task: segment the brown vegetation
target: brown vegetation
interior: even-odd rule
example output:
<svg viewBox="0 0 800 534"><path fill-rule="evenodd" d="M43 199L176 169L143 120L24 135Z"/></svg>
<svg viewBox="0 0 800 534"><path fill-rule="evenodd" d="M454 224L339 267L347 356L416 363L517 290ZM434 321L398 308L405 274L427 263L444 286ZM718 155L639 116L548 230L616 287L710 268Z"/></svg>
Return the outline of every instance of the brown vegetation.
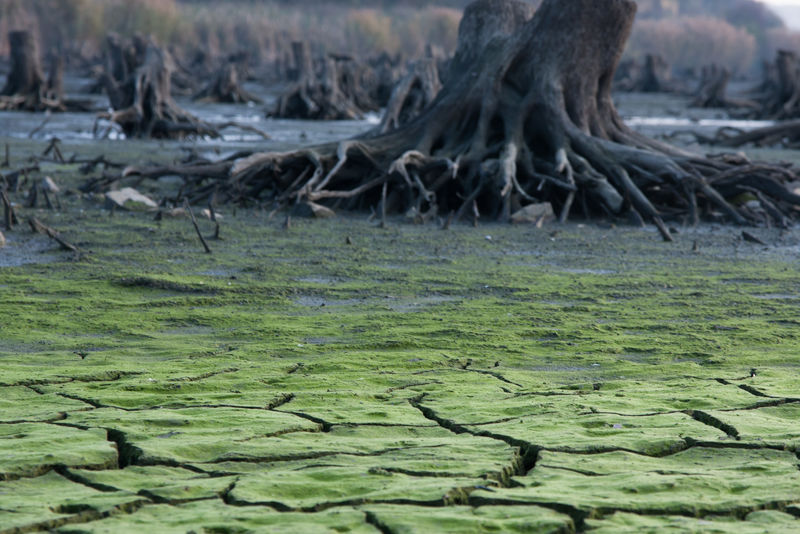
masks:
<svg viewBox="0 0 800 534"><path fill-rule="evenodd" d="M744 29L737 28L724 21L708 17L682 17L673 19L651 20L641 20L635 25L629 46L630 54L640 57L646 54L658 54L677 71L681 71L706 65L715 64L735 72L742 72L747 70L756 56L757 49L755 38Z"/></svg>

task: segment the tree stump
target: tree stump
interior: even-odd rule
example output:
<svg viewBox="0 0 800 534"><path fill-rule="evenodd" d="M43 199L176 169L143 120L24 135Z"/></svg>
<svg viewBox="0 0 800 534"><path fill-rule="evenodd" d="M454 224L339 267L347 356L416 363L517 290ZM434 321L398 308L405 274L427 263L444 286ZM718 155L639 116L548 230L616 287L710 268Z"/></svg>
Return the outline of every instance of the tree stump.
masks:
<svg viewBox="0 0 800 534"><path fill-rule="evenodd" d="M690 106L701 108L720 108L733 110L734 114L741 115L743 110L749 114L760 107L756 101L731 98L727 96L727 88L732 74L725 68L714 64L702 68L701 80L694 94L694 98Z"/></svg>
<svg viewBox="0 0 800 534"><path fill-rule="evenodd" d="M127 43L114 34L107 37L108 49L108 67L102 78L113 111L99 116L118 124L127 137L140 138L165 138L176 139L192 136L220 137L216 127L201 121L178 106L171 96L171 76L175 66L171 55L152 41L137 37Z"/></svg>
<svg viewBox="0 0 800 534"><path fill-rule="evenodd" d="M642 71L640 80L638 82L636 89L641 92L649 93L668 92L670 91L671 76L669 64L660 55L648 54L645 58L644 67Z"/></svg>
<svg viewBox="0 0 800 534"><path fill-rule="evenodd" d="M63 74L63 63L56 62L49 81L45 80L36 41L31 33L27 31L15 31L8 34L11 53L11 69L5 85L0 93L0 110L49 111L65 111L66 107L63 101L63 88L61 81Z"/></svg>
<svg viewBox="0 0 800 534"><path fill-rule="evenodd" d="M201 91L194 96L194 100L201 100L207 102L218 102L239 104L240 103L262 103L259 98L251 94L242 87L240 81L240 68L236 63L227 62L221 66L209 84Z"/></svg>
<svg viewBox="0 0 800 534"><path fill-rule="evenodd" d="M293 43L292 47L295 67L292 73L298 78L279 99L271 115L275 117L314 120L347 120L362 119L367 112L378 110L380 106L375 100L375 90L380 80L369 67L347 56L328 55L320 64L320 68L315 68L307 43Z"/></svg>
<svg viewBox="0 0 800 534"><path fill-rule="evenodd" d="M765 67L765 78L755 98L762 108L752 115L756 118L775 120L800 119L800 62L794 52L785 50L779 50L774 64Z"/></svg>
<svg viewBox="0 0 800 534"><path fill-rule="evenodd" d="M459 43L443 88L424 112L400 128L378 136L360 138L288 152L255 154L233 161L184 168L180 173L190 178L189 192L197 198L216 192L218 200L245 202L274 202L277 207L304 202L355 209L379 206L378 212L416 213L423 221L438 213L454 212L456 219L469 213L483 213L497 220L509 220L512 206L550 202L565 221L575 204L586 217L626 216L653 221L666 241L673 239L662 218L696 223L702 214L743 224L765 223L761 215L734 204L745 187L756 190L781 214L791 218L800 199L783 185L795 175L783 166L753 165L741 157L704 157L648 138L628 128L617 113L611 95L612 81L635 17L636 5L633 0L544 0L534 15L530 5L516 0L478 0L466 7L459 31Z"/></svg>

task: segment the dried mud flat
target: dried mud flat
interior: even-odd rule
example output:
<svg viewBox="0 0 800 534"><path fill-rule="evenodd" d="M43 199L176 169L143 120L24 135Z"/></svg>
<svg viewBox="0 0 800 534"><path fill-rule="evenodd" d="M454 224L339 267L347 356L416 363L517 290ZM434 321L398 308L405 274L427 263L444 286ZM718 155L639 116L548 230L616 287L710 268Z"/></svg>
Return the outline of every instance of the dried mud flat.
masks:
<svg viewBox="0 0 800 534"><path fill-rule="evenodd" d="M214 253L205 255L187 218L154 221L152 213L107 212L98 199L73 195L61 197L62 211L20 209L55 228L88 254L79 260L22 229L7 234L8 245L0 251L0 501L0 532L347 532L797 532L800 528L800 368L799 231L752 230L768 247L741 240L741 229L726 227L677 228L677 243L663 244L655 230L587 223L533 227L455 225L448 231L392 219L384 230L354 216L322 221L293 219L289 229L263 211L223 208L222 239L208 241ZM73 167L54 165L44 170L67 189L82 181ZM166 145L145 157L174 158L178 146ZM33 142L13 141L12 155L41 148ZM136 151L156 145L124 144L115 150ZM214 231L210 221L199 221L205 234Z"/></svg>

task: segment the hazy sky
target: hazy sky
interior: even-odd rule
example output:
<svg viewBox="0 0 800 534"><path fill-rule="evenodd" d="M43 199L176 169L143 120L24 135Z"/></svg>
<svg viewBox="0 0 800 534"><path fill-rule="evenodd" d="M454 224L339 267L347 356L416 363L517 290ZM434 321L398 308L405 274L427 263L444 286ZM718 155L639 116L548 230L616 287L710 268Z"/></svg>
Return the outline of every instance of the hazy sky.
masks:
<svg viewBox="0 0 800 534"><path fill-rule="evenodd" d="M761 0L767 4L776 6L783 5L800 6L800 0Z"/></svg>

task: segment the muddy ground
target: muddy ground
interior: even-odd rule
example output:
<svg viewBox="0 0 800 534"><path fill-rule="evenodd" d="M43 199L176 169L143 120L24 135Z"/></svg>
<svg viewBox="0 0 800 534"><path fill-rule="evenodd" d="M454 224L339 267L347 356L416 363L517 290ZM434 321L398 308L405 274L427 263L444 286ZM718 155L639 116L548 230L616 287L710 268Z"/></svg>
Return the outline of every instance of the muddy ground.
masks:
<svg viewBox="0 0 800 534"><path fill-rule="evenodd" d="M0 262L0 532L299 532L632 532L794 533L800 530L800 313L800 231L750 228L767 246L743 241L740 228L707 224L694 229L673 221L677 242L665 245L655 230L609 221L544 226L454 225L449 231L390 218L388 228L378 228L360 213L323 221L294 218L286 229L283 215L222 206L221 240L208 240L213 253L205 255L188 218L155 220L151 212L109 211L103 199L75 191L85 178L72 165L48 164L35 176L50 175L66 192L59 195L61 210L23 208L24 196L15 196L21 220L35 215L85 252L80 259L22 225L7 233ZM183 143L89 142L77 138L64 142L64 154L104 155L119 161L169 161L181 155ZM14 167L47 144L44 138L7 137ZM663 98L645 106L643 115L668 116ZM157 196L175 183L143 183L139 190ZM198 148L225 153L231 146L200 143ZM202 232L213 234L213 223L200 219ZM786 152L762 156L794 158Z"/></svg>

